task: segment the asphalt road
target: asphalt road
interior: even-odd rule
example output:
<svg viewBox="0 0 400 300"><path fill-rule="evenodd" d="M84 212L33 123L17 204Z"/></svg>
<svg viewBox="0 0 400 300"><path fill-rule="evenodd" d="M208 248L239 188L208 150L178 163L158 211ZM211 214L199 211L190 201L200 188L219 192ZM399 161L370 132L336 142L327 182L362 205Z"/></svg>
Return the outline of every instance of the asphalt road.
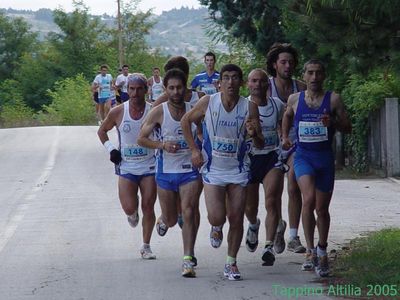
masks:
<svg viewBox="0 0 400 300"><path fill-rule="evenodd" d="M261 248L255 253L248 253L243 242L238 258L238 265L244 279L238 283L225 280L222 273L226 252L226 240L220 249L213 249L209 244L209 228L203 198L201 202L202 218L196 246L196 255L198 259L197 278L187 279L180 276L182 253L180 230L177 226L169 230L165 237L159 237L154 230L152 248L157 257L155 261L145 261L140 258L139 250L141 243L140 227L133 229L129 227L118 200L116 178L106 152L98 140L96 133L97 127L43 127L37 128L0 129L0 300L33 299L96 299L277 299L296 299L287 295L291 288L304 287L319 293L324 286L317 279L314 273L299 271L304 256L287 252L277 256L274 267L261 267ZM329 249L338 248L349 239L368 231L390 226L400 226L400 184L389 180L342 180L336 182L336 188L331 207L332 215L331 234L329 240ZM297 299L329 299L325 293ZM287 198L285 192L283 213L287 221ZM265 218L265 209L260 203L260 218ZM265 230L260 230L260 236L263 241ZM156 207L157 216L161 212L157 202ZM114 142L116 137L113 131L111 135Z"/></svg>

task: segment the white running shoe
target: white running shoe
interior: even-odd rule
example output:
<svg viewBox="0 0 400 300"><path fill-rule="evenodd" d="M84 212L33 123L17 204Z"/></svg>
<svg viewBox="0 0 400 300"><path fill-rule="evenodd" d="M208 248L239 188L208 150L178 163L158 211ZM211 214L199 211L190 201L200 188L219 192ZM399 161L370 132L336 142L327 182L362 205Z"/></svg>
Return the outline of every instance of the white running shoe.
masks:
<svg viewBox="0 0 400 300"><path fill-rule="evenodd" d="M139 217L138 210L136 210L132 215L128 216L127 217L128 223L129 223L131 227L135 228L138 225L139 221Z"/></svg>
<svg viewBox="0 0 400 300"><path fill-rule="evenodd" d="M140 249L140 253L142 258L147 260L151 260L156 259L156 255L153 254L151 249L149 245L148 247L143 247Z"/></svg>

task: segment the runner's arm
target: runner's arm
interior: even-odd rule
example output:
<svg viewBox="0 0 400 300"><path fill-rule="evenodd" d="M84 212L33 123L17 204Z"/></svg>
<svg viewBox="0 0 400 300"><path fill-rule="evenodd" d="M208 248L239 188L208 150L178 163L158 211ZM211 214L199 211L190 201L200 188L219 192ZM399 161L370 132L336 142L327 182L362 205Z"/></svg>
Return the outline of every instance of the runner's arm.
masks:
<svg viewBox="0 0 400 300"><path fill-rule="evenodd" d="M339 131L343 133L351 133L352 131L352 125L347 113L343 102L339 94L333 93L332 98L332 102L333 122L332 126L333 126Z"/></svg>
<svg viewBox="0 0 400 300"><path fill-rule="evenodd" d="M257 104L251 101L249 103L249 117L247 121L246 122L246 127L249 134L253 141L255 147L261 149L264 147L264 142L265 144L264 138L262 134L261 127L259 119L259 113Z"/></svg>
<svg viewBox="0 0 400 300"><path fill-rule="evenodd" d="M141 127L141 128L137 142L140 146L147 148L154 149L163 149L165 144L161 141L155 141L149 138L150 135L156 127L160 125L162 118L162 114L163 110L162 106L159 106L154 108L150 111Z"/></svg>

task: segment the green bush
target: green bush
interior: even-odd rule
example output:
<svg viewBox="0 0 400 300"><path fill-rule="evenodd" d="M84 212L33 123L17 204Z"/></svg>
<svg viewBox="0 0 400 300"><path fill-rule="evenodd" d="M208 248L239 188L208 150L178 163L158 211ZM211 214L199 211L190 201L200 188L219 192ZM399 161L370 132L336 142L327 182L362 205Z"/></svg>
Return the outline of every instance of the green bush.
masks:
<svg viewBox="0 0 400 300"><path fill-rule="evenodd" d="M56 82L54 91L49 90L48 92L53 101L49 106L44 105L42 110L38 115L39 122L44 125L86 125L95 123L95 110L94 110L90 86L82 74L80 74L73 78L67 78L60 81Z"/></svg>
<svg viewBox="0 0 400 300"><path fill-rule="evenodd" d="M29 107L26 104L23 100L20 90L18 88L18 82L14 80L5 80L0 86L0 122L3 127L17 127L30 126L34 124L34 111Z"/></svg>
<svg viewBox="0 0 400 300"><path fill-rule="evenodd" d="M1 107L0 114L0 121L3 127L19 127L30 126L34 125L34 111L25 104L22 100L17 98L13 101L8 102Z"/></svg>
<svg viewBox="0 0 400 300"><path fill-rule="evenodd" d="M371 113L379 109L383 105L385 97L400 96L400 79L395 73L386 73L375 71L367 77L360 75L352 75L342 94L352 120L353 128L353 134L346 137L346 147L351 150L352 162L352 167L358 172L364 172L368 171L369 163L367 158L368 146L368 118Z"/></svg>

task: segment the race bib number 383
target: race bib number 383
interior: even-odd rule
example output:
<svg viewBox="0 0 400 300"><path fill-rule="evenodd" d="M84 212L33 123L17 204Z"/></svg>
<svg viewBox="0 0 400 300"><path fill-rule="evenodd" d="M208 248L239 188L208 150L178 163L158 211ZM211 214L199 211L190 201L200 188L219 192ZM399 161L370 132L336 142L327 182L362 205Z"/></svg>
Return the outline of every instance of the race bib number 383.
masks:
<svg viewBox="0 0 400 300"><path fill-rule="evenodd" d="M300 143L301 142L307 143L318 142L328 141L328 136L327 127L326 127L321 123L323 122L308 122L300 121L299 124L299 130L298 134Z"/></svg>

